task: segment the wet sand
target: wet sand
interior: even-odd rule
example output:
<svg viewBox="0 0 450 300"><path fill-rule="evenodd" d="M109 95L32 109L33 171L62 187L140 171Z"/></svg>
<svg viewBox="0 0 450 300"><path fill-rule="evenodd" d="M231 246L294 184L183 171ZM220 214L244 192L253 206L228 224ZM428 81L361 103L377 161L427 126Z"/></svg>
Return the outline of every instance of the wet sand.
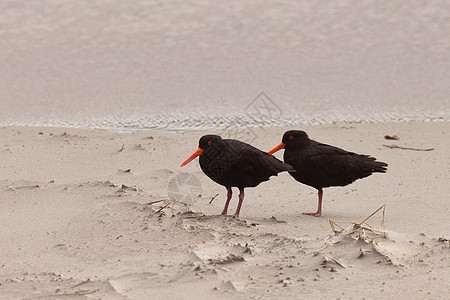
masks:
<svg viewBox="0 0 450 300"><path fill-rule="evenodd" d="M281 174L255 188L247 189L240 219L219 217L227 191L210 180L200 171L197 160L180 169L179 164L194 151L202 132L147 133L122 133L76 129L25 127L0 127L0 199L0 295L8 299L173 299L177 298L198 299L224 298L245 299L270 299L282 297L307 299L328 298L354 299L419 298L446 299L449 283L449 189L450 127L448 122L301 126L313 139L360 153L369 154L389 164L387 174L375 174L346 187L324 189L324 216L317 218L300 214L317 209L316 190L294 181L288 174ZM328 220L360 222L385 203L385 237L377 236L368 231L349 234L334 234ZM253 130L240 133L240 140L252 139L252 144L266 151L278 144L286 127ZM435 148L429 152L386 148L383 144L422 149ZM383 217L378 213L367 222L378 229ZM168 194L185 202L191 205L167 202ZM400 136L400 141L385 140L384 135ZM237 205L236 194L229 207L232 213ZM174 189L176 179L180 190Z"/></svg>
<svg viewBox="0 0 450 300"><path fill-rule="evenodd" d="M271 125L318 124L361 122L450 120L450 61L448 57L450 46L450 29L448 22L449 1L427 1L411 3L407 0L396 0L388 3L342 0L338 2L296 1L230 1L143 1L97 0L93 2L42 0L34 2L17 0L0 3L0 68L5 71L0 74L0 126L19 125L38 125L68 127L129 129L195 129L224 128L242 117L239 113L264 91L282 111L282 118L270 118Z"/></svg>

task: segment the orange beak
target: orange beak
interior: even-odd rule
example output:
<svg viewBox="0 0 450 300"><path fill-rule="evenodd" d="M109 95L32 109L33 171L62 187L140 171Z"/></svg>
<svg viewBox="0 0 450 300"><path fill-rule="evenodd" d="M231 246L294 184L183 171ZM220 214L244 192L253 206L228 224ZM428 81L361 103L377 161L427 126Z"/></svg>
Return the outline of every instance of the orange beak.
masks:
<svg viewBox="0 0 450 300"><path fill-rule="evenodd" d="M190 162L198 156L203 154L203 149L199 148L193 153L193 154L180 165L180 167L182 167Z"/></svg>
<svg viewBox="0 0 450 300"><path fill-rule="evenodd" d="M284 148L286 144L285 144L281 142L280 144L268 152L270 154L272 154Z"/></svg>

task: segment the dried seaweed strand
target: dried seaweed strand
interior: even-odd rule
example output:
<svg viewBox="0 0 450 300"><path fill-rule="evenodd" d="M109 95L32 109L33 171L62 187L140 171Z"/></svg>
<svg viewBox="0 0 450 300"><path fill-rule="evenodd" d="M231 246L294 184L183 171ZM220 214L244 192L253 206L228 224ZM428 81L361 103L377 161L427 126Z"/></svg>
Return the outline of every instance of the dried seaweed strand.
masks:
<svg viewBox="0 0 450 300"><path fill-rule="evenodd" d="M351 231L347 232L346 232L342 235L349 235L353 233L361 230L363 228L360 227L358 228L357 228Z"/></svg>
<svg viewBox="0 0 450 300"><path fill-rule="evenodd" d="M74 288L84 284L90 282L90 278L88 278L88 279L72 286L71 288Z"/></svg>
<svg viewBox="0 0 450 300"><path fill-rule="evenodd" d="M354 228L356 224L357 223L351 222L352 225L351 225L345 229L344 228L344 232L348 231L350 228Z"/></svg>
<svg viewBox="0 0 450 300"><path fill-rule="evenodd" d="M358 224L360 226L375 214L384 207L387 205L385 204L383 205L374 212L369 216L361 222Z"/></svg>
<svg viewBox="0 0 450 300"><path fill-rule="evenodd" d="M334 225L334 222L330 219L328 219L330 225L334 233L335 232L336 232ZM340 227L340 226L336 224L336 225Z"/></svg>
<svg viewBox="0 0 450 300"><path fill-rule="evenodd" d="M64 293L59 295L62 295L66 296L77 295L86 295L94 293L100 290L98 289L94 290L88 291L78 291L70 293Z"/></svg>
<svg viewBox="0 0 450 300"><path fill-rule="evenodd" d="M383 231L384 233L385 229L385 214L386 204L385 204L382 212L383 216L382 214L382 221L380 227L380 231Z"/></svg>
<svg viewBox="0 0 450 300"><path fill-rule="evenodd" d="M186 206L188 206L190 205L186 203L181 201L173 200L168 200L172 202L170 203L177 203L182 204Z"/></svg>
<svg viewBox="0 0 450 300"><path fill-rule="evenodd" d="M213 201L219 194L217 194L213 197L212 198L209 202L210 205Z"/></svg>
<svg viewBox="0 0 450 300"><path fill-rule="evenodd" d="M334 221L329 219L330 226L334 232L337 232L335 225L341 229L339 232L344 235L348 235L352 234L356 232L360 232L360 236L366 239L371 235L378 236L382 236L386 238L387 234L384 229L385 222L384 217L385 219L385 214L386 204L384 204L361 222L359 223L344 221ZM374 215L381 210L382 208L383 215L382 220L380 226L380 230L376 230L370 225L365 222ZM350 223L351 225L345 229L337 223Z"/></svg>
<svg viewBox="0 0 450 300"><path fill-rule="evenodd" d="M382 146L384 146L392 149L395 148L405 150L422 151L431 151L435 149L433 148L421 149L417 148L403 147L395 145L387 145L383 144Z"/></svg>
<svg viewBox="0 0 450 300"><path fill-rule="evenodd" d="M328 246L328 242L326 242L324 246L317 250L313 251L303 254L303 256L305 256L311 254L317 253L323 250Z"/></svg>
<svg viewBox="0 0 450 300"><path fill-rule="evenodd" d="M158 213L162 211L164 209L169 205L172 203L170 202L167 203L160 208L156 213Z"/></svg>
<svg viewBox="0 0 450 300"><path fill-rule="evenodd" d="M162 200L151 201L153 202L146 203L146 205L150 205L165 201L169 201L169 199L160 199Z"/></svg>

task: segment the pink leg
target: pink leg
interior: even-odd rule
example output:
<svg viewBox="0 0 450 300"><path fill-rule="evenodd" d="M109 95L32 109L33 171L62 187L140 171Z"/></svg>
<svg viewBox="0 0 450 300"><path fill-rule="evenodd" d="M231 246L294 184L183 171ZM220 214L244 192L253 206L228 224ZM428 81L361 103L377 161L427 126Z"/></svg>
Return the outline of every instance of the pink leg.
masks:
<svg viewBox="0 0 450 300"><path fill-rule="evenodd" d="M228 215L227 214L228 208L230 201L232 197L232 191L231 187L227 187L227 199L222 213L220 214L223 216L230 216Z"/></svg>
<svg viewBox="0 0 450 300"><path fill-rule="evenodd" d="M320 189L318 191L318 198L319 196L318 203L318 209L316 213L304 213L302 214L315 216L317 217L320 217L322 213L322 201L323 191L324 190Z"/></svg>
<svg viewBox="0 0 450 300"><path fill-rule="evenodd" d="M239 218L239 215L240 211L244 198L244 189L239 189L240 191L239 197L239 201L237 209L234 216L237 218Z"/></svg>

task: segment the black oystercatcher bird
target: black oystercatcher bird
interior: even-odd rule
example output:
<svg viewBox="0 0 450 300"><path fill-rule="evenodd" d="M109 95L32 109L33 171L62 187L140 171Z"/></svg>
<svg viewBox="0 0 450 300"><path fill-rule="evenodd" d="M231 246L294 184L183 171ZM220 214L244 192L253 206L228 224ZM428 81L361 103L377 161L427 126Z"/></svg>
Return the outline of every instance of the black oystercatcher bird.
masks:
<svg viewBox="0 0 450 300"><path fill-rule="evenodd" d="M217 183L226 187L227 191L227 199L223 211L221 215L228 216L227 213L230 200L232 196L232 187L240 188L239 201L234 217L239 217L240 210L244 199L244 188L249 187L254 187L280 172L293 170L293 167L280 161L275 157L252 146L243 142L232 139L223 139L219 136L215 135L205 135L200 138L199 143L199 148L185 161L181 164L181 168L198 156L200 165L203 172L211 179Z"/></svg>
<svg viewBox="0 0 450 300"><path fill-rule="evenodd" d="M345 186L353 182L358 179L366 177L375 172L385 173L388 165L383 162L376 161L376 158L366 155L357 154L332 146L320 143L310 139L304 131L294 130L285 132L283 136L282 142L268 153L272 154L281 149L285 149L284 156L284 162L293 166L296 171L290 173L297 181L315 188L318 190L318 210L314 213L303 213L305 214L320 217L322 212L322 204L323 188L334 186Z"/></svg>

